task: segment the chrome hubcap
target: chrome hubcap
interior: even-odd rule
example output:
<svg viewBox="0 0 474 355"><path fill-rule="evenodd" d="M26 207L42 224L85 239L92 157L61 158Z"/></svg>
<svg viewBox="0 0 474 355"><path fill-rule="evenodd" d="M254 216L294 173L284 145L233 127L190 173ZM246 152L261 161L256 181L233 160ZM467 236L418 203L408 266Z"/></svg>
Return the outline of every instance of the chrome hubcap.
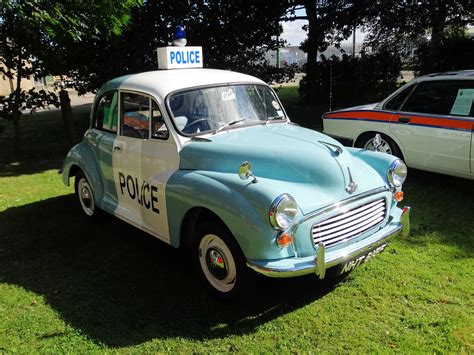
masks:
<svg viewBox="0 0 474 355"><path fill-rule="evenodd" d="M227 275L228 271L226 268L226 265L222 256L216 249L209 249L207 252L206 258L206 262L209 270L211 274L219 280L223 280Z"/></svg>
<svg viewBox="0 0 474 355"><path fill-rule="evenodd" d="M86 187L82 187L81 192L81 197L84 203L87 207L90 207L91 201L90 193L88 189Z"/></svg>
<svg viewBox="0 0 474 355"><path fill-rule="evenodd" d="M384 153L391 154L392 154L392 151L388 142L382 138L380 141L379 151ZM368 140L363 148L369 150L374 151L374 140L373 138L369 140Z"/></svg>
<svg viewBox="0 0 474 355"><path fill-rule="evenodd" d="M87 181L87 180L83 178L79 181L78 186L78 193L80 202L82 207L87 216L92 216L94 213L95 204L90 186Z"/></svg>

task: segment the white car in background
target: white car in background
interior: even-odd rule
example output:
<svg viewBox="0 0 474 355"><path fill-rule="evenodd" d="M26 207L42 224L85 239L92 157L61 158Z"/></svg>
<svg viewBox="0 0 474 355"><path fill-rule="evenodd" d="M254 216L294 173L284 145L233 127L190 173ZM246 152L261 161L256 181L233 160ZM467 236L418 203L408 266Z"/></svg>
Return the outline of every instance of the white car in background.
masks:
<svg viewBox="0 0 474 355"><path fill-rule="evenodd" d="M474 179L474 143L473 139L474 123L474 70L460 71L426 75L415 79L390 95L380 103L350 108L329 112L323 115L324 132L344 144L374 150L374 136L379 133L381 137L381 144L379 150L402 158L409 167L471 179Z"/></svg>

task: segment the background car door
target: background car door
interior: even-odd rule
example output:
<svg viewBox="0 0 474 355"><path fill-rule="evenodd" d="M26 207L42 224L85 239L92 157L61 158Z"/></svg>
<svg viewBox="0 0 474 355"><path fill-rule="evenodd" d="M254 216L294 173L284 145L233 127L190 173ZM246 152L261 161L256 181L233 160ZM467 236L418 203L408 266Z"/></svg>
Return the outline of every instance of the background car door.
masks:
<svg viewBox="0 0 474 355"><path fill-rule="evenodd" d="M121 111L121 132L114 144L114 160L115 182L119 197L119 205L118 214L128 220L163 240L169 241L165 194L165 188L168 178L179 166L179 160L176 146L170 136L157 105L148 95L128 92L120 92Z"/></svg>
<svg viewBox="0 0 474 355"><path fill-rule="evenodd" d="M104 94L97 100L94 113L93 127L86 135L90 145L94 147L95 152L102 183L104 190L103 196L97 196L100 201L101 207L113 213L117 205L117 193L115 186L113 173L112 154L113 144L117 136L118 116L118 91L112 91Z"/></svg>
<svg viewBox="0 0 474 355"><path fill-rule="evenodd" d="M408 164L415 167L427 167L431 170L446 171L453 171L464 173L470 173L470 148L472 125L472 100L474 93L474 81L445 80L443 81L427 81L419 83L404 103L400 110L392 115L390 129L403 146L405 153L405 158Z"/></svg>

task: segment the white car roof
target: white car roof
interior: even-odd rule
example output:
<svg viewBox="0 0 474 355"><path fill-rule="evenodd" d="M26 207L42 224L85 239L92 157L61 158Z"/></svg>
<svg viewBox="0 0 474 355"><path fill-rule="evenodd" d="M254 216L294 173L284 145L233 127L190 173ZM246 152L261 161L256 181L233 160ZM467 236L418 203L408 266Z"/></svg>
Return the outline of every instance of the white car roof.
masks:
<svg viewBox="0 0 474 355"><path fill-rule="evenodd" d="M418 77L413 80L416 81L420 81L443 80L474 80L474 70L463 70L459 71L443 72L438 73L434 73L421 76Z"/></svg>
<svg viewBox="0 0 474 355"><path fill-rule="evenodd" d="M207 69L174 69L172 70L160 70L128 75L116 78L108 82L100 89L98 94L106 91L118 89L138 91L148 93L157 97L163 99L170 93L174 91L189 88L200 86L225 84L232 83L245 83L266 84L261 80L248 75L225 70Z"/></svg>

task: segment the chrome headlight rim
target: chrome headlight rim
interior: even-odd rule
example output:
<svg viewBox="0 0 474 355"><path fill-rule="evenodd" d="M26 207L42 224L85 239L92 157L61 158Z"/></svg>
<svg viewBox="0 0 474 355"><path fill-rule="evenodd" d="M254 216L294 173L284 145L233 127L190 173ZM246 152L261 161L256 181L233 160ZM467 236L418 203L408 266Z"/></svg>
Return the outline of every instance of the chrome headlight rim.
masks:
<svg viewBox="0 0 474 355"><path fill-rule="evenodd" d="M269 213L270 224L276 229L282 231L287 230L293 223L296 218L298 206L295 199L288 193L284 193L277 196L273 201L270 208ZM277 215L280 205L285 202L289 202L294 204L296 211L291 221L288 225L281 225L278 221Z"/></svg>
<svg viewBox="0 0 474 355"><path fill-rule="evenodd" d="M400 188L402 186L406 179L407 175L407 167L405 163L400 159L395 159L390 165L388 169L387 176L389 182L392 186L396 188ZM397 174L397 169L401 168L400 167L404 168L404 175L401 175Z"/></svg>

